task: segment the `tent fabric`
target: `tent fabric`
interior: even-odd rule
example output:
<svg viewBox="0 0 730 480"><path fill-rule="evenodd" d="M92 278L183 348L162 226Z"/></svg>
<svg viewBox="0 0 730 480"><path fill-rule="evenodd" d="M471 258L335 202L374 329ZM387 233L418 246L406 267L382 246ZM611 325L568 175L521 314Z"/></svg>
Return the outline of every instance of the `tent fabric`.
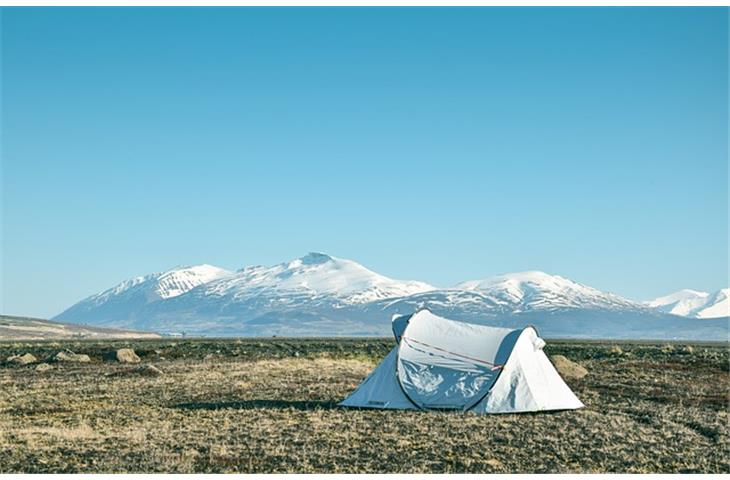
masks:
<svg viewBox="0 0 730 480"><path fill-rule="evenodd" d="M409 322L412 315L399 315L395 314L392 319L392 326L393 334L395 338L397 343L399 343L402 335Z"/></svg>
<svg viewBox="0 0 730 480"><path fill-rule="evenodd" d="M511 330L470 324L443 319L427 311L421 311L413 316L404 330L399 344L397 365L398 378L407 396L420 408L468 409L484 397L497 379L501 365L506 362L516 337Z"/></svg>
<svg viewBox="0 0 730 480"><path fill-rule="evenodd" d="M339 405L350 407L404 409L455 409L480 413L509 413L582 408L583 405L561 378L542 350L545 343L531 326L519 331L453 321L437 316L425 309L412 315L393 317L393 330L398 344L352 394Z"/></svg>
<svg viewBox="0 0 730 480"><path fill-rule="evenodd" d="M416 410L419 408L407 398L399 384L395 374L396 368L397 348L394 348L368 377L362 382L358 388L339 405L349 407Z"/></svg>
<svg viewBox="0 0 730 480"><path fill-rule="evenodd" d="M503 368L499 378L486 398L474 407L473 411L480 413L509 413L576 409L585 407L563 380L542 349L545 343L538 335L534 328L528 327L521 331L508 360Z"/></svg>

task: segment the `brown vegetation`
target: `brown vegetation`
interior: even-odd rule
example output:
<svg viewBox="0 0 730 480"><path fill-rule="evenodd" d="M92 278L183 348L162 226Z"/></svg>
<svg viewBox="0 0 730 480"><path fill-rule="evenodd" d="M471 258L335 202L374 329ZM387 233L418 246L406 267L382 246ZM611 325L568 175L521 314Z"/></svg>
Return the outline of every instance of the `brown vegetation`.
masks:
<svg viewBox="0 0 730 480"><path fill-rule="evenodd" d="M621 344L619 353L607 343L550 342L546 349L550 355L562 355L588 370L586 377L567 381L588 408L576 411L531 414L482 416L449 412L411 412L343 409L336 406L392 347L391 339L253 339L245 340L166 340L123 342L0 343L0 360L28 352L44 360L65 349L90 356L91 363L57 363L50 371L0 361L0 472L615 472L730 472L728 449L728 358L726 345L696 345L691 349L661 345ZM132 346L141 360L141 365L126 365L104 360L106 352ZM160 375L141 374L148 364L160 368Z"/></svg>

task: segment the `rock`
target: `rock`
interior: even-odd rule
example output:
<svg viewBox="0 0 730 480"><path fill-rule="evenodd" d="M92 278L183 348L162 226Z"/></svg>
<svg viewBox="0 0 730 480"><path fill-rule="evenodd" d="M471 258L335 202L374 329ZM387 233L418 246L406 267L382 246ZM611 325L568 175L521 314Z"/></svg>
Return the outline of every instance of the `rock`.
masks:
<svg viewBox="0 0 730 480"><path fill-rule="evenodd" d="M15 355L10 357L6 360L8 363L12 363L18 365L26 365L37 362L37 358L33 355L29 353L26 353L22 355Z"/></svg>
<svg viewBox="0 0 730 480"><path fill-rule="evenodd" d="M115 360L121 363L139 363L141 360L136 354L134 350L130 348L124 348L116 350L115 355Z"/></svg>
<svg viewBox="0 0 730 480"><path fill-rule="evenodd" d="M620 346L616 345L615 345L611 348L610 352L611 354L618 355L622 355L623 353L623 351Z"/></svg>
<svg viewBox="0 0 730 480"><path fill-rule="evenodd" d="M119 377L140 376L155 377L163 375L165 373L163 371L152 365L146 364L144 365L140 365L134 368L126 368L122 369L106 374L106 376L111 377Z"/></svg>
<svg viewBox="0 0 730 480"><path fill-rule="evenodd" d="M552 362L559 373L563 378L570 379L580 379L586 376L588 373L587 369L577 363L570 360L562 355L556 355L551 357Z"/></svg>
<svg viewBox="0 0 730 480"><path fill-rule="evenodd" d="M65 350L60 352L55 355L54 359L59 362L87 363L90 362L90 356L83 354L77 354L69 350Z"/></svg>
<svg viewBox="0 0 730 480"><path fill-rule="evenodd" d="M54 368L53 366L46 363L39 363L35 368L36 371L40 372L44 372L50 370Z"/></svg>
<svg viewBox="0 0 730 480"><path fill-rule="evenodd" d="M164 374L164 372L158 368L152 365L142 365L134 370L134 374L135 373L145 376L160 376Z"/></svg>
<svg viewBox="0 0 730 480"><path fill-rule="evenodd" d="M690 354L694 353L694 349L691 345L687 345L683 347L682 352L682 353L686 354Z"/></svg>

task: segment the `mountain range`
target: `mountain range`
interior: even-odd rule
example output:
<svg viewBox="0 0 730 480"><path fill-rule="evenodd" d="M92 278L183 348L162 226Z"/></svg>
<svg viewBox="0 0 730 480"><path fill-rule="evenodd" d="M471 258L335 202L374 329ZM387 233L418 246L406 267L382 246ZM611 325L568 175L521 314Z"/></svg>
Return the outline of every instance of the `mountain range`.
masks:
<svg viewBox="0 0 730 480"><path fill-rule="evenodd" d="M270 267L253 266L231 271L209 265L190 266L134 278L85 299L56 316L53 320L101 326L172 333L213 336L299 335L324 336L389 335L391 315L409 313L421 307L456 320L515 328L532 323L544 336L582 338L627 338L728 340L728 289L712 294L680 292L648 302L639 303L558 276L536 271L506 274L482 280L468 281L443 289L419 281L399 281L380 275L353 261L311 252L300 258Z"/></svg>

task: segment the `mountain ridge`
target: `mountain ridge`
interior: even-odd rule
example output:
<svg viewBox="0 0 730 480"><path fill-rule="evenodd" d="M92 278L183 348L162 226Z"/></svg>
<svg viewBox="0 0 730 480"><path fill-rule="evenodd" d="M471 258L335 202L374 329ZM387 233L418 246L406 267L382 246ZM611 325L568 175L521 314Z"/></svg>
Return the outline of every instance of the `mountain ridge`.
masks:
<svg viewBox="0 0 730 480"><path fill-rule="evenodd" d="M614 294L604 292L559 276L537 271L519 272L460 283L450 288L438 288L423 282L395 280L379 274L353 261L313 251L302 257L268 267L260 266L244 267L234 272L209 265L184 267L128 280L79 302L53 318L59 320L125 328L210 335L388 335L390 315L425 307L452 318L495 325L521 327L526 322L538 324L549 333L567 336L622 337L629 333L643 337L647 335L727 337L726 328L714 321L698 329L696 322Z"/></svg>

